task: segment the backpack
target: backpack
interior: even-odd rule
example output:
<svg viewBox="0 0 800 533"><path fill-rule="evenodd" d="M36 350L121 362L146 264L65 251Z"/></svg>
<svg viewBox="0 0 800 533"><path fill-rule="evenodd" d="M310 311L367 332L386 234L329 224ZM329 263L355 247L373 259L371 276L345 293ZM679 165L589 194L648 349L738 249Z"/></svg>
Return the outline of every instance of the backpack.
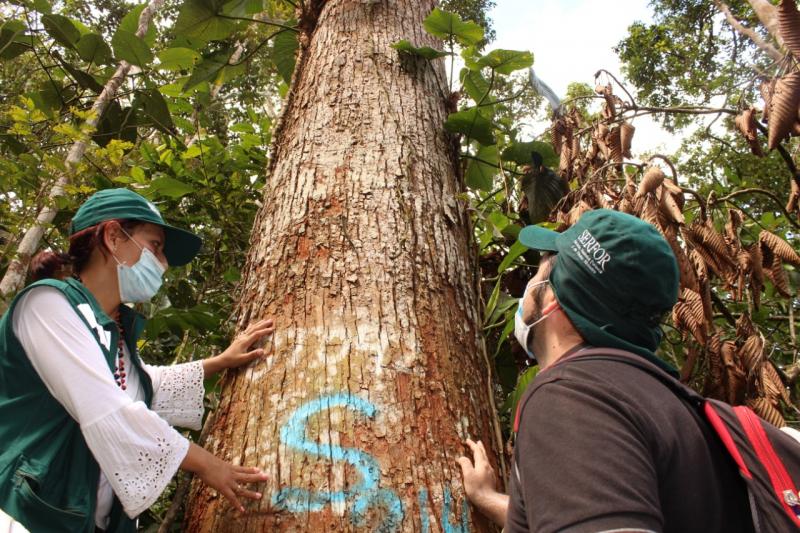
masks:
<svg viewBox="0 0 800 533"><path fill-rule="evenodd" d="M583 360L607 360L627 364L643 370L657 379L698 412L701 419L707 421L724 446L746 484L754 528L756 532L770 532L800 530L800 495L797 490L800 485L800 443L792 437L759 417L747 406L733 406L721 401L703 397L696 392L640 356L621 350L606 348L589 348L568 357L565 361L576 362Z"/></svg>

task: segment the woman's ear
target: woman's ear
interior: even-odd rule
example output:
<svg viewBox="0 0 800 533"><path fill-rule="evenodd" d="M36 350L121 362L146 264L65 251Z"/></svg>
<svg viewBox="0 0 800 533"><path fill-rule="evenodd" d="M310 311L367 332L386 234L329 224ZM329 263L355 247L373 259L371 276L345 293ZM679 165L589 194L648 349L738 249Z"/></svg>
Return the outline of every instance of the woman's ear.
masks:
<svg viewBox="0 0 800 533"><path fill-rule="evenodd" d="M102 237L104 246L113 253L116 252L117 246L121 242L123 237L119 223L115 221L109 221L104 228Z"/></svg>

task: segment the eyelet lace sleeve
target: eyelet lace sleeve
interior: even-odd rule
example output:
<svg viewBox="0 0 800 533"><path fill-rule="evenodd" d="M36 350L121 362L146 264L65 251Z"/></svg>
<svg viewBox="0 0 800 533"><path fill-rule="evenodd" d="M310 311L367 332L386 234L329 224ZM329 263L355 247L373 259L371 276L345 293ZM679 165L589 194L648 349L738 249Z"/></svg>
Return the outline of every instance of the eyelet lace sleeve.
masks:
<svg viewBox="0 0 800 533"><path fill-rule="evenodd" d="M200 429L204 410L203 401L205 392L204 387L204 373L201 361L169 366L157 366L143 365L153 381L154 394L151 409L172 425L196 430Z"/></svg>
<svg viewBox="0 0 800 533"><path fill-rule="evenodd" d="M123 506L127 515L133 518L145 511L156 501L178 469L188 451L189 441L168 425L164 420L148 409L143 402L133 402L81 428L89 447Z"/></svg>

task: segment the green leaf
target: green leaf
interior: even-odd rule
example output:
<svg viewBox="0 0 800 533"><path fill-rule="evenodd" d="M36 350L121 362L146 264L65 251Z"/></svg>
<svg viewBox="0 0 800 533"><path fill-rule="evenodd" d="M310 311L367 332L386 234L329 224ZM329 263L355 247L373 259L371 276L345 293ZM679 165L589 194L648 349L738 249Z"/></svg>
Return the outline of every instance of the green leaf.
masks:
<svg viewBox="0 0 800 533"><path fill-rule="evenodd" d="M156 128L167 133L171 133L174 128L172 117L166 102L160 92L154 89L138 92L134 102L133 107L141 110L138 123L140 125L151 125Z"/></svg>
<svg viewBox="0 0 800 533"><path fill-rule="evenodd" d="M483 103L490 103L495 100L489 93L490 89L490 85L489 81L485 79L479 70L470 70L466 68L461 70L461 80L464 90L471 99L477 104L483 100Z"/></svg>
<svg viewBox="0 0 800 533"><path fill-rule="evenodd" d="M492 189L493 180L498 171L497 166L499 161L498 154L498 149L495 144L490 146L481 146L475 157L481 160L470 159L467 167L465 179L467 186L473 189L488 191Z"/></svg>
<svg viewBox="0 0 800 533"><path fill-rule="evenodd" d="M97 93L102 92L103 86L89 73L81 70L62 60L61 65L76 81L80 86L86 89L89 89Z"/></svg>
<svg viewBox="0 0 800 533"><path fill-rule="evenodd" d="M234 51L232 47L217 52L208 57L204 58L200 63L196 65L190 77L185 83L183 87L184 92L193 87L205 81L213 82L221 72L227 65Z"/></svg>
<svg viewBox="0 0 800 533"><path fill-rule="evenodd" d="M296 32L290 31L283 31L274 37L273 48L273 61L278 72L286 83L290 83L291 77L295 67L295 61L296 51L299 45ZM297 22L293 20L286 23L293 26Z"/></svg>
<svg viewBox="0 0 800 533"><path fill-rule="evenodd" d="M538 364L537 366L529 367L519 375L516 387L503 404L501 411L509 413L512 421L516 413L517 404L522 397L529 384L531 383L538 373L539 369Z"/></svg>
<svg viewBox="0 0 800 533"><path fill-rule="evenodd" d="M147 5L147 2L134 8L125 15L117 28L123 30L135 35L138 30L140 15ZM157 37L156 29L151 20L144 35L142 38L149 47L153 46Z"/></svg>
<svg viewBox="0 0 800 533"><path fill-rule="evenodd" d="M247 18L247 17L264 11L264 0L232 0L222 5L222 13L230 16Z"/></svg>
<svg viewBox="0 0 800 533"><path fill-rule="evenodd" d="M8 60L17 57L28 50L32 50L32 41L30 37L24 35L26 27L22 22L15 20L9 20L0 27L0 59Z"/></svg>
<svg viewBox="0 0 800 533"><path fill-rule="evenodd" d="M498 279L488 300L484 312L483 323L486 324L488 320L493 314L499 297L500 291L500 287L502 279Z"/></svg>
<svg viewBox="0 0 800 533"><path fill-rule="evenodd" d="M535 141L529 142L517 142L506 148L502 153L502 159L505 161L512 161L519 165L529 165L532 161L532 152L537 152L542 158L544 167L556 167L559 163L559 157L550 143Z"/></svg>
<svg viewBox="0 0 800 533"><path fill-rule="evenodd" d="M68 48L74 49L75 45L81 36L79 31L70 19L61 15L49 14L42 16L42 23L48 34L60 44Z"/></svg>
<svg viewBox="0 0 800 533"><path fill-rule="evenodd" d="M495 144L495 139L492 132L494 125L480 113L478 108L472 108L470 109L450 114L445 123L445 128L452 133L460 133L469 138L475 139L483 145L487 146Z"/></svg>
<svg viewBox="0 0 800 533"><path fill-rule="evenodd" d="M216 40L224 40L235 30L237 25L235 21L230 20L219 17L214 4L205 2L201 0L186 0L181 9L173 31L178 35L207 41Z"/></svg>
<svg viewBox="0 0 800 533"><path fill-rule="evenodd" d="M107 107L101 116L96 131L92 136L93 140L103 148L113 139L119 139L131 142L135 142L137 137L136 120L136 113L134 108L130 107L122 108L117 100L112 100Z"/></svg>
<svg viewBox="0 0 800 533"><path fill-rule="evenodd" d="M150 49L143 39L128 31L123 29L118 29L112 39L112 44L116 58L124 60L133 65L144 67L153 61L153 55Z"/></svg>
<svg viewBox="0 0 800 533"><path fill-rule="evenodd" d="M34 0L33 5L35 10L43 14L48 14L52 13L52 6L48 0Z"/></svg>
<svg viewBox="0 0 800 533"><path fill-rule="evenodd" d="M97 65L108 64L112 63L112 56L110 47L99 34L93 33L89 33L81 37L76 44L76 49L80 57L88 63Z"/></svg>
<svg viewBox="0 0 800 533"><path fill-rule="evenodd" d="M152 194L160 196L165 196L176 199L191 193L195 192L194 188L184 182L168 177L160 177L151 181L150 188Z"/></svg>
<svg viewBox="0 0 800 533"><path fill-rule="evenodd" d="M428 60L431 60L449 55L449 53L431 48L426 46L422 47L414 47L409 41L405 39L391 45L395 49L402 53L414 56L422 57Z"/></svg>
<svg viewBox="0 0 800 533"><path fill-rule="evenodd" d="M524 253L529 249L527 247L517 240L511 247L501 263L500 264L497 269L498 274L502 273L510 267L516 259L520 257Z"/></svg>
<svg viewBox="0 0 800 533"><path fill-rule="evenodd" d="M527 51L520 51L497 49L483 56L478 62L479 67L488 67L494 69L497 73L504 74L509 74L517 70L528 68L533 65L533 57L531 53Z"/></svg>
<svg viewBox="0 0 800 533"><path fill-rule="evenodd" d="M189 70L200 60L201 56L197 51L187 48L180 47L178 48L169 48L162 51L158 54L159 63L156 68L160 70L174 71Z"/></svg>
<svg viewBox="0 0 800 533"><path fill-rule="evenodd" d="M463 21L458 14L448 12L435 8L425 20L423 24L426 31L432 35L444 39L448 39L452 36L460 43L467 46L477 44L483 39L484 35L483 29L476 23L469 21Z"/></svg>

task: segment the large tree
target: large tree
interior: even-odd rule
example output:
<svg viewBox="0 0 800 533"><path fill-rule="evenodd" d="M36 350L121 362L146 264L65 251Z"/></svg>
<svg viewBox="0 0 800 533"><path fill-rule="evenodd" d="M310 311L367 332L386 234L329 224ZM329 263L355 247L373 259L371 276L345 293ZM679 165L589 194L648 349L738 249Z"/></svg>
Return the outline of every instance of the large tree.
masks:
<svg viewBox="0 0 800 533"><path fill-rule="evenodd" d="M189 502L186 524L189 531L340 531L355 530L408 531L460 531L489 528L466 506L456 459L463 451L462 442L467 437L498 445L498 434L488 358L482 340L478 277L469 219L459 197L463 190L458 170L458 145L444 127L449 96L443 63L401 54L391 46L404 39L419 47L440 45L421 25L434 6L434 0L379 2L336 0L305 2L300 19L300 51L284 113L276 132L263 206L255 221L236 314L240 327L262 316L276 316L278 329L270 344L270 359L224 378L220 405L208 423L207 449L232 461L262 467L271 477L261 489L265 497L241 517L213 491L196 484Z"/></svg>

